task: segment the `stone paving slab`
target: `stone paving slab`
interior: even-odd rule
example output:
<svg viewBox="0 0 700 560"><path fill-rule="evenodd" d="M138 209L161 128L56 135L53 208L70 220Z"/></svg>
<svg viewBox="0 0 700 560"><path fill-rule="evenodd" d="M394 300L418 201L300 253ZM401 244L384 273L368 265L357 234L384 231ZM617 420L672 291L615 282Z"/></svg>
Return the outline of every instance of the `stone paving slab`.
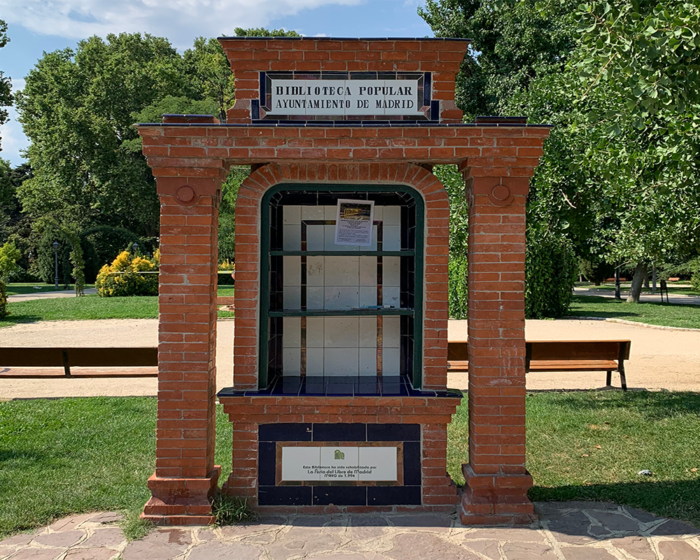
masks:
<svg viewBox="0 0 700 560"><path fill-rule="evenodd" d="M540 520L527 527L467 527L460 524L456 515L396 514L269 516L258 522L227 527L157 528L141 540L128 542L116 524L122 516L109 512L71 516L30 534L16 535L0 542L0 560L360 560L659 560L700 560L700 530L688 524L655 516L643 511L613 504L588 502L536 503Z"/></svg>

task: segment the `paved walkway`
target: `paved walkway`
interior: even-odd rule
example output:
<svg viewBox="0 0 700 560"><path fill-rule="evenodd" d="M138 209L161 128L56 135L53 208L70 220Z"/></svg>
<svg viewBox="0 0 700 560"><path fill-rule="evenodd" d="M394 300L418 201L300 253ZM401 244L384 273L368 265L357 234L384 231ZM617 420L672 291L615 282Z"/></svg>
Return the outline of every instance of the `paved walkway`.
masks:
<svg viewBox="0 0 700 560"><path fill-rule="evenodd" d="M16 303L24 301L37 300L61 298L72 297L77 297L74 289L70 290L65 290L41 292L9 295L8 298L8 302ZM83 291L85 295L92 295L97 293L96 288L87 288Z"/></svg>
<svg viewBox="0 0 700 560"><path fill-rule="evenodd" d="M642 511L609 504L585 502L536 503L541 520L529 527L509 528L464 527L453 517L445 515L411 514L373 514L353 515L268 517L257 523L218 528L205 527L156 529L143 539L127 543L116 523L120 515L109 513L80 515L66 518L34 533L17 535L0 542L0 559L17 560L210 560L283 560L306 559L333 560L622 560L698 560L700 556L700 531L687 524L658 517Z"/></svg>
<svg viewBox="0 0 700 560"><path fill-rule="evenodd" d="M593 296L610 298L614 298L614 290L606 289L600 289L584 287L574 287L574 294L580 296ZM683 294L673 293L669 292L668 302L672 304L693 305L700 305L700 296L696 296ZM646 292L641 294L640 298L640 302L645 303L654 302L661 303L661 296L658 292L654 294ZM623 290L620 296L624 299L628 297L629 290ZM666 302L665 296L663 301Z"/></svg>

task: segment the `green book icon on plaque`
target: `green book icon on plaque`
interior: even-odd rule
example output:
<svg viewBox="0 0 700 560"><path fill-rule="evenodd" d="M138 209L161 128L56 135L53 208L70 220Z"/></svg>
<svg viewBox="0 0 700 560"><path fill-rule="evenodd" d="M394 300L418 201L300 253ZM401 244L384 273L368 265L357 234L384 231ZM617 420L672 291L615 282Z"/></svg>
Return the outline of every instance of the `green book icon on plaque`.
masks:
<svg viewBox="0 0 700 560"><path fill-rule="evenodd" d="M335 450L334 455L334 460L344 460L345 458L345 453L339 450Z"/></svg>

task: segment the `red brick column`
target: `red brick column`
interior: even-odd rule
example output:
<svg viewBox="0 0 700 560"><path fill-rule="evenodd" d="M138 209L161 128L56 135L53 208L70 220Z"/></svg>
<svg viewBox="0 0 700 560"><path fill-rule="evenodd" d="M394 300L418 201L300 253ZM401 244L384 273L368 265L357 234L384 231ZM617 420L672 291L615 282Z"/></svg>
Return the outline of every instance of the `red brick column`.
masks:
<svg viewBox="0 0 700 560"><path fill-rule="evenodd" d="M183 159L178 167L157 167L158 157L150 158L157 181L161 205L160 243L161 259L159 282L159 359L156 471L147 484L153 495L146 505L142 517L158 523L175 524L204 524L212 522L210 499L217 487L220 467L214 465L216 374L215 366L217 309L218 213L221 184L226 176L221 160Z"/></svg>
<svg viewBox="0 0 700 560"><path fill-rule="evenodd" d="M550 131L546 128L491 129L484 131L482 156L468 159L462 166L467 188L469 204L468 348L469 356L469 463L463 466L466 483L460 514L463 523L529 523L534 517L533 507L526 494L533 481L526 468L525 431L525 328L524 305L526 206L529 182L542 152L542 143Z"/></svg>

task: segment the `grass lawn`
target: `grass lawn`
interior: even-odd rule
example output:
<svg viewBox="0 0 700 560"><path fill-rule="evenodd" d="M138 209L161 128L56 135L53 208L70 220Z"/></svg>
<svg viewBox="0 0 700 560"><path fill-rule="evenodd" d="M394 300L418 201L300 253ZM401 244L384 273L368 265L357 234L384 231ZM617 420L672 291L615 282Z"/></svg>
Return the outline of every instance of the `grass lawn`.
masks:
<svg viewBox="0 0 700 560"><path fill-rule="evenodd" d="M18 323L58 320L128 319L154 319L158 317L158 307L157 296L142 296L103 298L95 295L89 295L78 298L57 298L16 302L9 302L8 307L10 315L4 319L0 320L0 327L7 326ZM219 318L234 317L234 312L219 311ZM221 288L219 295L233 295L233 290Z"/></svg>
<svg viewBox="0 0 700 560"><path fill-rule="evenodd" d="M610 298L590 296L574 296L568 312L568 316L616 318L656 325L687 328L700 328L700 306L660 303L660 302L636 304Z"/></svg>
<svg viewBox="0 0 700 560"><path fill-rule="evenodd" d="M700 525L700 472L691 470L700 467L700 394L684 393L605 392L539 393L528 396L528 466L536 482L530 494L534 500L565 500L580 499L611 500ZM0 536L40 526L65 515L94 510L122 510L127 512L127 532L135 536L139 530L138 515L149 495L145 482L154 470L156 400L152 398L87 398L48 400L0 402ZM462 483L460 464L468 459L467 436L468 418L465 400L449 429L448 468L455 481ZM231 426L218 406L216 463L222 465L222 482L226 479L231 467ZM636 473L644 468L653 471L653 477L640 477Z"/></svg>

